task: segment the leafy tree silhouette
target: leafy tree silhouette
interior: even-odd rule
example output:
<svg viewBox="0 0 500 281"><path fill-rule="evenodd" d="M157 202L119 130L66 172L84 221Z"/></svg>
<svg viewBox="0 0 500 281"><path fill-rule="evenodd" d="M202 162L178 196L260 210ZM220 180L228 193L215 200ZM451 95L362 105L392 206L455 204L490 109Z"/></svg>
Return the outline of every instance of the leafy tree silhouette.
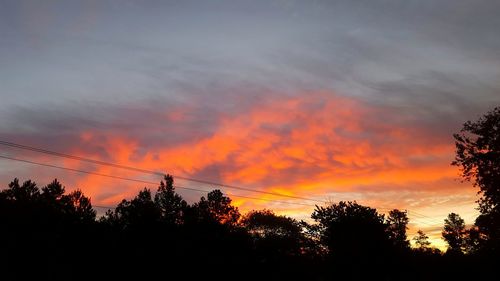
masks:
<svg viewBox="0 0 500 281"><path fill-rule="evenodd" d="M372 208L360 205L355 202L342 202L325 207L316 206L316 208L311 216L317 223L320 238L329 251L329 258L334 270L331 274L339 275L343 278L365 279L369 277L368 272L370 272L372 278L382 278L382 276L375 276L374 273L384 274L379 271L375 271L377 267L382 266L382 260L385 260L390 248L390 243L386 231L386 225L384 221L384 215L378 214L376 210Z"/></svg>
<svg viewBox="0 0 500 281"><path fill-rule="evenodd" d="M144 189L140 191L136 197L129 201L124 199L119 203L114 212L109 210L101 221L123 229L132 229L137 230L143 228L150 228L157 224L160 220L161 215L160 210L152 199L151 191L145 187Z"/></svg>
<svg viewBox="0 0 500 281"><path fill-rule="evenodd" d="M38 199L40 195L40 191L35 182L29 180L25 181L22 185L19 184L19 180L16 178L8 185L8 189L4 190L2 193L7 200L16 201L20 203L32 202Z"/></svg>
<svg viewBox="0 0 500 281"><path fill-rule="evenodd" d="M455 159L452 164L460 167L462 172L462 177L467 181L473 181L474 185L479 187L479 192L482 196L478 201L481 214L476 220L477 229L485 238L484 240L487 244L482 248L495 252L500 252L500 107L497 107L482 116L475 122L469 121L465 122L460 132L454 135L456 148L456 154Z"/></svg>
<svg viewBox="0 0 500 281"><path fill-rule="evenodd" d="M428 240L429 238L422 230L418 230L417 233L417 234L413 239L419 250L424 251L424 252L428 250L431 244Z"/></svg>
<svg viewBox="0 0 500 281"><path fill-rule="evenodd" d="M16 177L5 190L0 191L0 241L3 241L2 249L9 257L7 261L1 259L0 265L6 265L7 270L2 272L2 277L7 280L28 279L38 276L63 276L65 272L76 271L75 266L85 266L86 252L79 249L88 249L91 244L89 235L94 229L96 212L92 209L91 200L78 190L65 195L65 188L56 180L40 189L35 182L28 180L21 185ZM78 255L73 255L71 264L61 257L78 250ZM27 257L37 262L32 263L22 262ZM53 266L56 260L60 266Z"/></svg>
<svg viewBox="0 0 500 281"><path fill-rule="evenodd" d="M357 204L356 202L346 202L342 201L337 204L333 204L327 207L321 207L317 206L311 217L319 224L322 240L328 247L331 252L365 252L369 250L377 248L377 244L388 242L385 232L386 226L384 222L384 216L377 213L375 209Z"/></svg>
<svg viewBox="0 0 500 281"><path fill-rule="evenodd" d="M311 216L316 223L310 224L277 214L269 210L251 211L241 218L238 208L232 205L231 199L216 189L190 206L175 192L172 176L166 176L160 183L155 196L146 187L130 200L123 200L114 211L109 211L98 222L90 200L79 189L67 194L65 188L57 179L40 189L31 179L22 183L16 178L0 194L0 239L2 247L0 262L2 278L8 280L40 279L65 280L72 275L87 280L99 272L102 277L123 279L133 276L143 279L155 279L159 270L148 270L168 267L172 273L189 261L190 266L197 269L184 273L186 278L216 278L220 280L229 280L241 275L241 269L249 269L241 279L255 280L262 277L273 280L402 280L406 279L421 280L459 279L465 277L487 280L487 275L491 273L496 259L477 250L485 245L485 239L490 239L479 226L489 223L479 223L467 231L461 218L452 212L446 220L443 235L452 249L464 251L466 255L441 255L439 251L430 247L427 235L420 230L415 240L420 250L408 251L407 226L409 221L406 212L395 210L389 212L387 219L372 208L360 205L355 202L344 202L316 208ZM446 272L445 268L456 267L462 268L469 265L478 269L468 275L460 271ZM480 216L477 220L493 218L490 216ZM38 262L29 263L25 256ZM222 273L218 268L222 263L224 267Z"/></svg>
<svg viewBox="0 0 500 281"><path fill-rule="evenodd" d="M62 200L70 203L71 209L71 215L81 222L90 223L94 222L96 217L96 211L92 207L90 198L86 197L81 190L75 190L68 194L69 195L64 195Z"/></svg>
<svg viewBox="0 0 500 281"><path fill-rule="evenodd" d="M279 216L268 210L261 210L259 211L251 211L242 218L241 223L253 237L258 251L268 257L272 255L300 255L302 250L302 246L305 239L306 239L303 233L301 223L294 219L284 216Z"/></svg>
<svg viewBox="0 0 500 281"><path fill-rule="evenodd" d="M187 205L186 201L182 199L182 197L176 193L173 184L174 180L171 175L167 175L164 177L164 181L161 181L156 194L155 193L154 202L160 211L160 216L162 221L168 224L173 225L178 225L183 223L183 216L186 209Z"/></svg>
<svg viewBox="0 0 500 281"><path fill-rule="evenodd" d="M455 253L463 253L466 249L466 245L467 239L466 241L467 232L465 228L465 223L463 219L459 215L455 213L450 213L445 220L444 229L441 235L448 244L448 251Z"/></svg>
<svg viewBox="0 0 500 281"><path fill-rule="evenodd" d="M19 181L16 177L9 185L8 188L0 193L2 200L10 206L12 211L11 216L16 217L17 220L29 219L30 223L42 222L53 224L63 219L67 221L74 221L78 223L91 223L95 221L96 214L92 207L90 198L86 197L80 190L76 190L68 194L65 194L65 188L56 179L46 186L42 187L41 192L36 183L30 180L25 181L21 186Z"/></svg>
<svg viewBox="0 0 500 281"><path fill-rule="evenodd" d="M42 188L42 195L45 201L56 201L61 199L65 192L65 189L60 182L56 179L54 179L51 183L43 187Z"/></svg>
<svg viewBox="0 0 500 281"><path fill-rule="evenodd" d="M202 196L199 201L188 207L185 212L184 221L182 228L182 239L187 242L188 247L192 253L187 257L200 269L199 273L196 277L192 276L189 278L204 278L204 269L208 272L218 267L222 264L226 265L224 271L224 276L218 274L216 279L225 278L239 274L237 268L246 267L252 264L253 256L251 241L249 236L245 229L240 226L238 222L240 215L238 208L231 204L231 199L223 194L220 190L213 190L207 194L206 198Z"/></svg>
<svg viewBox="0 0 500 281"><path fill-rule="evenodd" d="M475 225L466 230L465 241L465 253L470 254L475 254L480 253L478 252L482 250L482 248L486 243L487 236L479 230L479 228Z"/></svg>
<svg viewBox="0 0 500 281"><path fill-rule="evenodd" d="M230 226L235 226L241 216L237 207L231 205L232 200L228 197L223 194L220 190L217 189L212 191L207 194L207 198L201 197L200 201L194 204L193 208L197 214L198 219L204 222L211 223L215 223Z"/></svg>
<svg viewBox="0 0 500 281"><path fill-rule="evenodd" d="M305 231L307 226L305 222L298 221L287 216L277 215L273 212L269 210L249 211L241 220L240 223L250 235L253 243L253 251L260 266L259 270L265 272L272 272L277 275L272 279L301 280L311 279L315 275L311 271L313 262L310 249L312 242L306 235Z"/></svg>
<svg viewBox="0 0 500 281"><path fill-rule="evenodd" d="M407 249L410 247L406 232L408 228L408 224L409 220L406 211L402 211L395 209L389 212L387 219L387 230L389 238L394 246L399 249Z"/></svg>

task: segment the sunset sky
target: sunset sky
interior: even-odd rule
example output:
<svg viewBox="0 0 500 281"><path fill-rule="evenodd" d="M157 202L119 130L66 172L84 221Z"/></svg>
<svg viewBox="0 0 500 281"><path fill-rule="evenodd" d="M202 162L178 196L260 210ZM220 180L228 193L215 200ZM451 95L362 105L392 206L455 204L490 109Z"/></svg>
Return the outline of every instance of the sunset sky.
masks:
<svg viewBox="0 0 500 281"><path fill-rule="evenodd" d="M454 157L453 133L458 131L464 122L478 117L500 103L500 1L370 0L346 1L187 1L174 1L0 1L0 140L141 168L254 189L328 201L351 200L386 211L391 208L408 209L411 221L410 238L419 228L432 236L434 245L443 247L439 238L444 217L451 212L457 212L470 224L476 216L477 189L470 183L461 183L458 169L450 164ZM113 206L123 198L132 198L145 185L0 159L0 181L4 187L15 177L35 180L42 186L57 177L70 190L81 188L96 205ZM159 177L0 146L0 155L106 174L158 182ZM314 207L233 197L241 211L266 208L300 219L307 219ZM314 202L221 188L229 194L314 205ZM176 179L179 186L208 190L216 187ZM190 202L197 200L203 193L177 189Z"/></svg>

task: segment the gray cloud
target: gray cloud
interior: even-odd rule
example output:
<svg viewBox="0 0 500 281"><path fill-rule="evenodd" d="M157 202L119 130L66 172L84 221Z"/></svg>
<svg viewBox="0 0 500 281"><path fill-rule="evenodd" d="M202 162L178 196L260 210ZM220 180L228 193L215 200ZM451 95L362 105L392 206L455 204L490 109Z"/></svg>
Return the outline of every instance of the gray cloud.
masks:
<svg viewBox="0 0 500 281"><path fill-rule="evenodd" d="M141 144L136 156L159 147L186 143L211 136L220 125L221 116L232 117L288 97L301 97L309 91L327 90L340 96L353 97L377 108L376 122L362 121L364 133L353 137L370 140L375 144L387 144L390 140L374 135L381 126L411 127L429 139L419 143L451 142L450 134L458 129L461 123L500 103L500 38L498 34L500 5L499 1L443 1L421 0L399 1L391 0L369 1L291 1L149 1L140 3L120 1L43 2L31 1L1 1L0 6L0 136L6 139L63 151L80 142L80 133L86 130L108 132L137 140ZM198 172L197 176L216 178L228 166L217 164ZM94 145L84 147L90 154L110 158L97 138ZM291 127L274 127L270 125L260 129L287 136ZM301 167L301 173L312 175L321 169L317 167ZM311 104L302 111L311 112L322 104ZM296 165L285 174L298 177ZM268 182L272 184L285 180L277 176ZM416 166L430 159L413 159ZM289 126L304 126L300 119Z"/></svg>

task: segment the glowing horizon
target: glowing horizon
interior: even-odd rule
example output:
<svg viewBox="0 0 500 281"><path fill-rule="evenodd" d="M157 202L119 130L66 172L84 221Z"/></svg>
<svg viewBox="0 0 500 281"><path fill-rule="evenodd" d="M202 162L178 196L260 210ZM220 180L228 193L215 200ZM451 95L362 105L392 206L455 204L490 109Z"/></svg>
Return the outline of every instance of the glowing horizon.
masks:
<svg viewBox="0 0 500 281"><path fill-rule="evenodd" d="M110 162L151 170L170 172L175 175L186 176L267 191L334 202L353 201L378 209L382 214L393 208L410 210L410 237L418 228L427 231L433 243L440 248L444 246L440 238L440 224L449 212L459 212L470 225L475 214L475 188L459 182L458 168L449 165L454 155L454 144L449 139L431 136L427 128L422 127L417 130L412 126L402 126L393 121L402 112L390 113L385 107L375 107L356 99L337 96L329 91L309 92L296 98L273 101L231 117L221 116L217 128L211 135L164 148L149 149L134 139L109 131L82 131L64 153L102 160L104 154ZM98 205L115 206L121 199L133 197L142 186L138 184L90 175L53 170L49 168L28 166L21 164L17 176L47 182L56 176L70 189L80 188ZM12 148L2 152L46 163L55 163L68 168L88 170L97 173L160 181L158 177L125 170L43 155ZM265 208L300 219L307 219L314 207L232 197L233 202L244 213L250 210ZM310 202L219 187L229 194L273 200L315 204ZM210 190L217 187L180 180L175 180L180 186L195 187ZM204 194L177 189L191 203ZM183 122L181 113L165 115L166 122ZM219 168L216 178L205 172L215 166ZM8 175L3 172L2 180Z"/></svg>
<svg viewBox="0 0 500 281"><path fill-rule="evenodd" d="M0 139L69 154L205 180L333 202L350 200L385 211L392 208L409 209L411 222L410 239L419 227L427 232L434 244L443 248L439 230L447 213L457 212L471 225L476 215L477 189L470 183L460 181L459 169L450 165L454 157L453 133L458 132L465 121L474 120L500 102L500 42L498 36L500 1L483 0L471 2L450 0L384 1L319 0L315 1L144 1L140 3L109 0L47 2L1 1L0 10ZM143 185L9 161L0 159L0 180L5 187L14 177L37 180L42 186L57 177L69 190L80 188L98 205L114 205L124 198L132 198ZM161 178L0 146L1 155L159 183ZM300 219L308 219L313 207L239 198L232 199L242 212L265 208ZM221 188L228 193L284 201L291 199ZM177 179L178 185L208 190L216 187ZM179 193L190 202L197 201L202 194L179 189Z"/></svg>

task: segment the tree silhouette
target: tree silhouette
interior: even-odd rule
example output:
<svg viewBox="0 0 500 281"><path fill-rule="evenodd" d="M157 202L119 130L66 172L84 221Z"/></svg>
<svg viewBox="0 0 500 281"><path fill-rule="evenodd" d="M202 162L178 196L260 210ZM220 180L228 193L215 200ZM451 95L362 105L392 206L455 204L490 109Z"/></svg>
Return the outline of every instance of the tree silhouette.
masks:
<svg viewBox="0 0 500 281"><path fill-rule="evenodd" d="M72 207L71 209L72 215L79 219L82 222L91 223L95 221L96 216L96 212L92 207L90 198L86 197L81 190L75 190L70 193L66 196L68 200Z"/></svg>
<svg viewBox="0 0 500 281"><path fill-rule="evenodd" d="M2 255L0 255L0 268L8 268L0 273L5 280L15 280L32 279L40 277L44 279L60 279L67 272L77 272L76 267L91 266L84 263L92 259L86 255L94 243L90 243L93 231L95 231L95 212L92 208L91 200L78 189L66 195L64 186L56 179L40 189L34 181L28 180L19 185L19 179L14 179L0 194L0 241L2 241ZM4 255L9 256L7 260L2 259ZM71 256L71 264L67 258ZM37 262L28 262L32 260Z"/></svg>
<svg viewBox="0 0 500 281"><path fill-rule="evenodd" d="M463 219L459 215L455 213L450 213L445 220L444 229L442 233L442 236L449 246L448 250L455 253L463 253L466 248L466 240L467 232L465 228L465 223Z"/></svg>
<svg viewBox="0 0 500 281"><path fill-rule="evenodd" d="M51 183L43 187L42 188L42 195L46 201L53 201L60 200L64 194L65 193L65 189L60 182L56 179L54 179Z"/></svg>
<svg viewBox="0 0 500 281"><path fill-rule="evenodd" d="M301 223L294 219L284 216L279 216L268 210L262 210L258 211L251 211L242 218L241 223L254 238L258 250L268 256L272 254L298 255L301 253L302 245L305 239L302 229Z"/></svg>
<svg viewBox="0 0 500 281"><path fill-rule="evenodd" d="M418 229L417 234L413 239L419 250L424 251L426 251L430 248L428 247L432 244L428 241L429 237L421 230L419 230Z"/></svg>
<svg viewBox="0 0 500 281"><path fill-rule="evenodd" d="M500 107L497 107L484 115L474 122L468 121L464 123L460 133L454 134L456 149L456 154L455 159L452 164L460 167L464 179L468 181L473 181L475 186L478 186L482 195L479 201L479 208L481 215L477 218L476 223L478 229L486 238L488 244L487 249L495 251L500 251Z"/></svg>
<svg viewBox="0 0 500 281"><path fill-rule="evenodd" d="M77 189L67 194L66 189L57 179L40 189L31 179L22 183L15 179L0 194L0 243L2 247L0 262L2 277L7 280L42 279L61 280L77 275L87 280L98 273L109 279L137 276L143 279L155 279L159 271L146 268L163 268L166 264L172 269L168 276L189 261L190 266L197 269L184 274L186 278L216 278L220 280L231 280L244 269L248 269L242 279L307 280L405 280L412 273L410 280L442 280L466 277L487 280L487 275L493 272L495 258L479 250L487 237L477 225L465 231L464 221L452 212L446 220L443 235L450 245L450 249L464 251L467 255L441 255L437 249L431 248L427 235L420 230L414 239L419 249L414 251L408 250L407 227L409 220L405 211L391 210L386 218L372 208L352 202L344 202L316 208L311 216L315 223L309 224L286 216L278 215L269 210L251 211L241 218L237 207L231 205L231 199L218 190L211 191L190 207L175 191L172 177L168 176L160 183L155 196L146 187L130 200L123 200L116 208L97 221L90 199ZM476 269L469 276L458 271L446 272L450 266L463 268L466 264ZM26 256L38 262L34 263L24 262ZM492 218L489 216L480 216L478 220ZM217 269L221 264L225 265L223 271Z"/></svg>
<svg viewBox="0 0 500 281"><path fill-rule="evenodd" d="M10 228L15 232L21 233L31 231L31 229L42 225L47 221L53 221L54 216L48 212L47 204L42 200L43 198L38 187L34 181L28 180L20 184L18 179L16 177L8 186L8 188L3 190L0 194L1 210L0 214L6 230Z"/></svg>
<svg viewBox="0 0 500 281"><path fill-rule="evenodd" d="M465 241L465 252L469 254L474 253L474 254L481 250L484 245L485 245L487 237L485 237L484 233L482 233L476 225L475 225L470 228L471 229L466 230Z"/></svg>
<svg viewBox="0 0 500 281"><path fill-rule="evenodd" d="M25 181L22 185L19 184L19 180L16 177L10 184L9 182L8 188L2 192L7 200L10 200L20 202L28 202L33 201L38 199L40 195L40 191L35 182L29 180Z"/></svg>
<svg viewBox="0 0 500 281"><path fill-rule="evenodd" d="M311 216L317 224L320 240L328 250L328 258L333 266L331 274L341 275L345 278L354 272L356 274L361 274L355 279L362 279L370 277L365 273L374 271L377 267L382 266L382 260L385 260L390 244L386 231L386 225L384 221L384 215L378 214L376 210L372 208L360 205L355 202L346 202L342 201L337 204L333 204L326 207L322 207L316 206L316 208ZM382 278L380 275L375 278Z"/></svg>
<svg viewBox="0 0 500 281"><path fill-rule="evenodd" d="M389 238L393 244L395 246L400 249L409 249L409 243L406 232L408 228L408 224L409 220L406 211L402 211L395 209L389 212L387 219L387 230Z"/></svg>
<svg viewBox="0 0 500 281"><path fill-rule="evenodd" d="M237 207L231 205L232 200L224 195L220 190L213 190L207 194L207 198L201 197L200 201L194 204L193 207L195 210L199 219L205 222L212 222L230 226L233 226L237 224L240 214Z"/></svg>
<svg viewBox="0 0 500 281"><path fill-rule="evenodd" d="M119 203L114 212L112 211L108 211L105 218L104 217L103 222L125 229L129 229L129 228L137 230L143 227L149 228L155 225L159 222L161 216L160 211L153 200L150 190L145 188L138 193L138 194L135 198L129 201L124 199Z"/></svg>
<svg viewBox="0 0 500 281"><path fill-rule="evenodd" d="M187 204L185 200L183 200L181 196L176 193L173 184L174 181L172 175L166 175L164 178L165 182L161 181L156 194L155 193L154 202L158 207L160 211L161 220L168 224L175 225L180 225L183 221L183 214L187 208Z"/></svg>
<svg viewBox="0 0 500 281"><path fill-rule="evenodd" d="M346 202L342 201L337 204L333 204L327 207L321 207L317 206L311 217L319 224L322 240L328 247L331 252L344 251L350 252L363 251L363 249L374 249L386 242L387 238L385 231L386 227L384 220L384 216L377 213L375 209L357 204L356 202Z"/></svg>

